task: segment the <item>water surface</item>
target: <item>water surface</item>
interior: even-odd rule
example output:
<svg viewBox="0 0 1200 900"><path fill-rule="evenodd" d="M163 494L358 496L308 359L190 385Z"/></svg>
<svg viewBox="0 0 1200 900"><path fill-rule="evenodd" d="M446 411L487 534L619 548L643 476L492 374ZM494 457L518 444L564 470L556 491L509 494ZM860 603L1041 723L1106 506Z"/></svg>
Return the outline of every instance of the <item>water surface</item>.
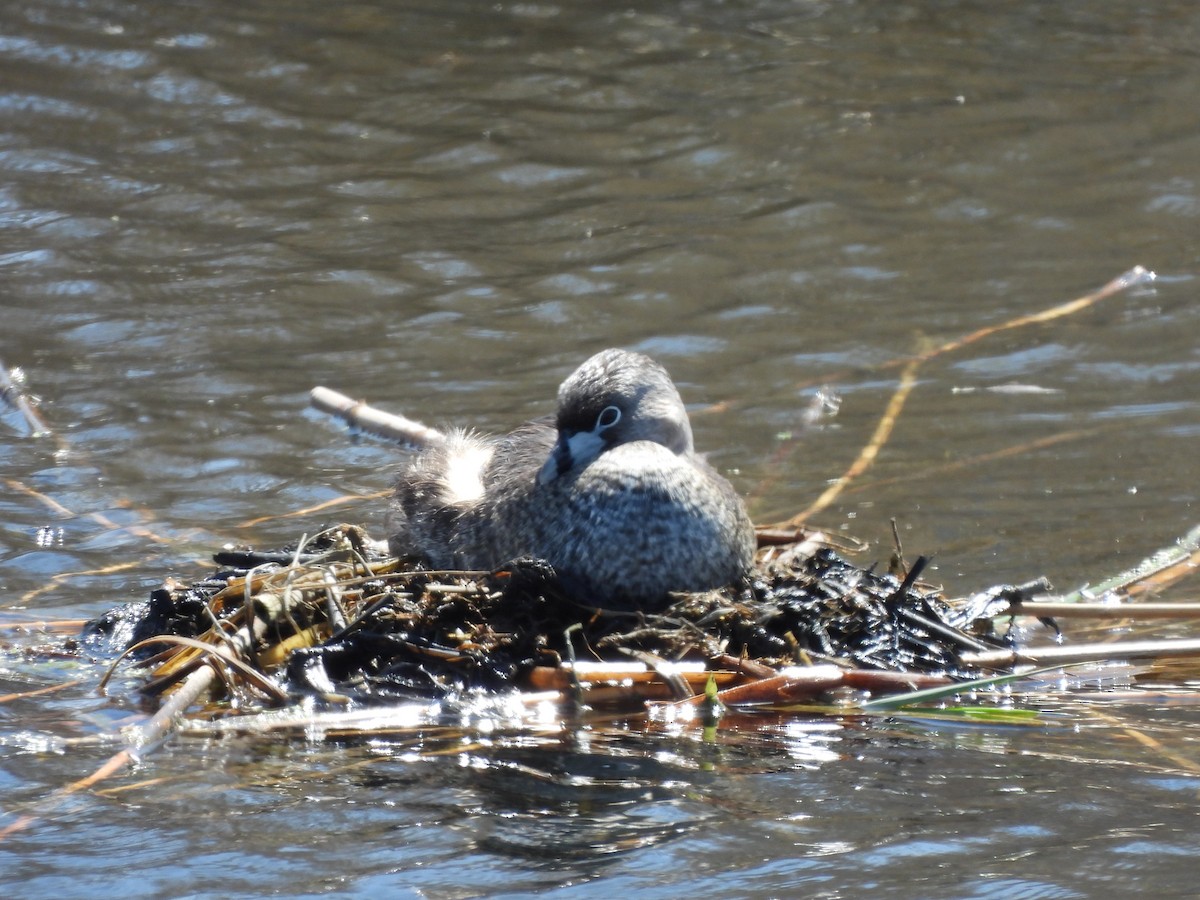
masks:
<svg viewBox="0 0 1200 900"><path fill-rule="evenodd" d="M1078 297L1138 263L1158 272L1157 282L1051 323L1006 331L927 363L877 463L816 520L872 544L863 564L887 556L895 517L909 555L928 554L951 595L1044 574L1064 590L1121 570L1197 522L1200 308L1195 303L1200 143L1191 111L1200 92L1200 15L1192 4L672 3L623 8L583 3L162 3L49 1L0 9L0 360L25 369L55 436L33 439L9 411L0 420L0 599L4 621L84 618L147 593L167 574L196 578L222 543L281 544L335 516L380 526L380 500L363 499L328 513L281 517L338 497L383 491L398 454L306 410L308 388L321 383L424 420L500 430L548 409L559 380L589 353L611 344L645 350L665 362L693 411L697 442L770 522L805 509L866 445L898 381L881 363ZM345 746L323 742L185 738L160 749L105 793L85 793L2 847L5 880L19 896L502 895L1069 897L1192 893L1197 772L1191 700L1152 697L1102 706L1095 692L1060 700L1064 727L1027 730L811 720L729 725L716 741L638 723L533 736L517 729L450 752L434 738ZM101 668L13 652L2 657L0 694L82 679L77 688L0 705L0 781L8 813L92 771L112 749L54 742L111 731L138 710L93 694ZM807 426L804 413L821 385L843 397L837 417Z"/></svg>

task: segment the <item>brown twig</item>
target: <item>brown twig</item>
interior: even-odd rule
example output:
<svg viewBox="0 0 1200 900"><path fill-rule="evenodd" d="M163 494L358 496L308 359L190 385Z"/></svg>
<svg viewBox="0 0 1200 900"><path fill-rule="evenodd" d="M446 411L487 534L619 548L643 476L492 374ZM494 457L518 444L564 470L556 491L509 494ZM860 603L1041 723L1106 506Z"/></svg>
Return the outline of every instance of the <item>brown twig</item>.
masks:
<svg viewBox="0 0 1200 900"><path fill-rule="evenodd" d="M46 620L6 622L0 623L0 631L19 631L38 632L47 631L63 634L75 634L89 621L85 619L71 619L69 620Z"/></svg>
<svg viewBox="0 0 1200 900"><path fill-rule="evenodd" d="M1071 301L1031 314L1020 316L995 325L983 327L962 337L946 342L919 355L917 359L927 361L937 356L954 351L995 334L1033 324L1041 324L1076 313L1125 290L1153 281L1156 275L1138 264L1096 291ZM894 361L887 366L901 365L901 361Z"/></svg>
<svg viewBox="0 0 1200 900"><path fill-rule="evenodd" d="M948 341L912 356L900 357L870 368L876 371L902 367L901 380L871 439L845 474L838 479L807 509L787 520L787 525L797 525L827 507L848 488L850 482L869 468L894 427L895 421L915 383L915 373L921 364L1004 331L1047 322L1078 312L1127 289L1152 281L1155 277L1154 273L1138 265L1112 280L1096 291L1065 303L1037 312L978 329L962 337ZM844 379L853 374L846 371L823 376L818 382L823 384ZM797 387L810 387L806 384Z"/></svg>
<svg viewBox="0 0 1200 900"><path fill-rule="evenodd" d="M1041 324L1079 312L1124 291L1154 281L1156 274L1137 264L1095 291L1070 301L1030 314L1019 316L1009 320L980 328L964 336L944 342L914 356L897 357L877 365L863 367L856 370L844 370L823 375L819 378L798 384L796 389L801 390L817 385L833 383L851 378L864 371L881 371L903 367L914 361L926 362L936 357L952 352L996 334L1033 324Z"/></svg>
<svg viewBox="0 0 1200 900"><path fill-rule="evenodd" d="M146 752L170 737L184 713L210 690L218 674L216 666L211 663L191 672L176 689L171 692L162 706L147 722L121 733L125 746L90 775L55 791L41 802L38 810L21 816L0 830L0 842L10 836L23 830L57 808L72 795L88 789L134 763ZM226 663L236 662L234 656L225 649L202 645L203 649L212 653ZM248 638L240 632L233 636L235 643L243 644ZM265 625L260 627L252 639L259 640L265 632ZM183 643L187 640L173 637L173 641ZM238 651L244 651L244 646L238 646Z"/></svg>

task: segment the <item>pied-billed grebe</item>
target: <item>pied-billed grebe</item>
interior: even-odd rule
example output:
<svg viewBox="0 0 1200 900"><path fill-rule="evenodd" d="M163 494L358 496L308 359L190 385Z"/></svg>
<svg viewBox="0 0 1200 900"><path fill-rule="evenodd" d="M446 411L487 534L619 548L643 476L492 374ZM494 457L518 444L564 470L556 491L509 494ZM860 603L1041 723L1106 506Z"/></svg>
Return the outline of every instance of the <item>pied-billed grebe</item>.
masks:
<svg viewBox="0 0 1200 900"><path fill-rule="evenodd" d="M683 402L665 369L646 355L611 348L589 358L559 387L557 417L529 423L499 439L457 430L418 452L398 481L389 524L391 553L417 557L437 568L493 569L521 556L548 560L571 595L580 602L613 607L651 607L662 603L668 592L707 590L742 580L752 564L755 542L754 531L743 504L728 481L694 453L692 432Z"/></svg>

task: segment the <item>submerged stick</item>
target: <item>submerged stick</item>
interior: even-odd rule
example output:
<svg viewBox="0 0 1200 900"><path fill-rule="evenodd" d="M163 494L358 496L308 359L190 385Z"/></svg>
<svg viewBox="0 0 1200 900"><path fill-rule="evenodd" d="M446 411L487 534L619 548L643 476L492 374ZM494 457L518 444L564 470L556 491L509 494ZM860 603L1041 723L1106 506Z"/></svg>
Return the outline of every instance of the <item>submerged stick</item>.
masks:
<svg viewBox="0 0 1200 900"><path fill-rule="evenodd" d="M17 692L0 695L0 705L13 701L57 692L83 684L83 679L74 679L38 689L28 690L30 691Z"/></svg>
<svg viewBox="0 0 1200 900"><path fill-rule="evenodd" d="M1048 448L1063 442L1082 439L1100 433L1100 428L1073 430L1026 441L997 450L933 465L895 476L859 483L846 489L844 493L855 494L899 483L910 483L916 480L949 473Z"/></svg>
<svg viewBox="0 0 1200 900"><path fill-rule="evenodd" d="M180 688L173 693L167 703L148 721L125 734L125 746L91 774L55 791L39 804L39 811L22 815L0 830L0 842L25 829L56 809L71 796L87 789L135 763L143 752L166 739L173 729L178 718L201 696L209 690L216 675L214 668L207 666L191 673Z"/></svg>
<svg viewBox="0 0 1200 900"><path fill-rule="evenodd" d="M124 747L88 776L55 791L38 804L38 810L20 816L0 830L0 842L28 827L56 809L71 796L87 789L134 764L145 754L168 739L175 732L182 717L193 704L210 691L218 675L215 659L210 659L207 664L189 673L179 686L171 692L166 701L150 719L140 725L121 731L121 737ZM229 637L238 652L244 652L250 641L260 639L267 632L265 623L255 622L255 635L248 637L242 630Z"/></svg>
<svg viewBox="0 0 1200 900"><path fill-rule="evenodd" d="M84 619L71 619L69 620L35 620L0 622L0 631L49 632L59 634L75 634L90 620Z"/></svg>
<svg viewBox="0 0 1200 900"><path fill-rule="evenodd" d="M1098 718L1121 730L1125 735L1141 744L1151 751L1163 757L1176 766L1193 774L1200 773L1200 766L1195 759L1171 750L1162 743L1141 729L1134 728L1127 723L1104 711L1093 707L1088 713L1092 716Z"/></svg>
<svg viewBox="0 0 1200 900"><path fill-rule="evenodd" d="M82 517L90 519L108 530L115 531L126 531L133 535L164 544L171 543L168 539L139 524L122 525L113 521L101 512L79 514L61 504L56 500L16 479L5 478L1 481L10 489L24 494L41 503L56 514L64 518L77 518Z"/></svg>
<svg viewBox="0 0 1200 900"><path fill-rule="evenodd" d="M446 438L444 433L403 416L384 412L325 387L318 386L311 389L310 400L312 407L342 420L352 427L385 439L395 441L419 449L437 446L445 442Z"/></svg>

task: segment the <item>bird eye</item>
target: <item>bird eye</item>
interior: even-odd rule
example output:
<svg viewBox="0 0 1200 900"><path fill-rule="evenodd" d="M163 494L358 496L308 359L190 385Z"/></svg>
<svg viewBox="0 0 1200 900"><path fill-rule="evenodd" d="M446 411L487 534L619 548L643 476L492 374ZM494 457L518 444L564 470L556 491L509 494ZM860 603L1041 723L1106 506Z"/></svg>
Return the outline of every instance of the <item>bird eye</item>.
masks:
<svg viewBox="0 0 1200 900"><path fill-rule="evenodd" d="M621 420L621 411L616 407L610 405L602 410L596 421L594 431L597 435L616 425Z"/></svg>

